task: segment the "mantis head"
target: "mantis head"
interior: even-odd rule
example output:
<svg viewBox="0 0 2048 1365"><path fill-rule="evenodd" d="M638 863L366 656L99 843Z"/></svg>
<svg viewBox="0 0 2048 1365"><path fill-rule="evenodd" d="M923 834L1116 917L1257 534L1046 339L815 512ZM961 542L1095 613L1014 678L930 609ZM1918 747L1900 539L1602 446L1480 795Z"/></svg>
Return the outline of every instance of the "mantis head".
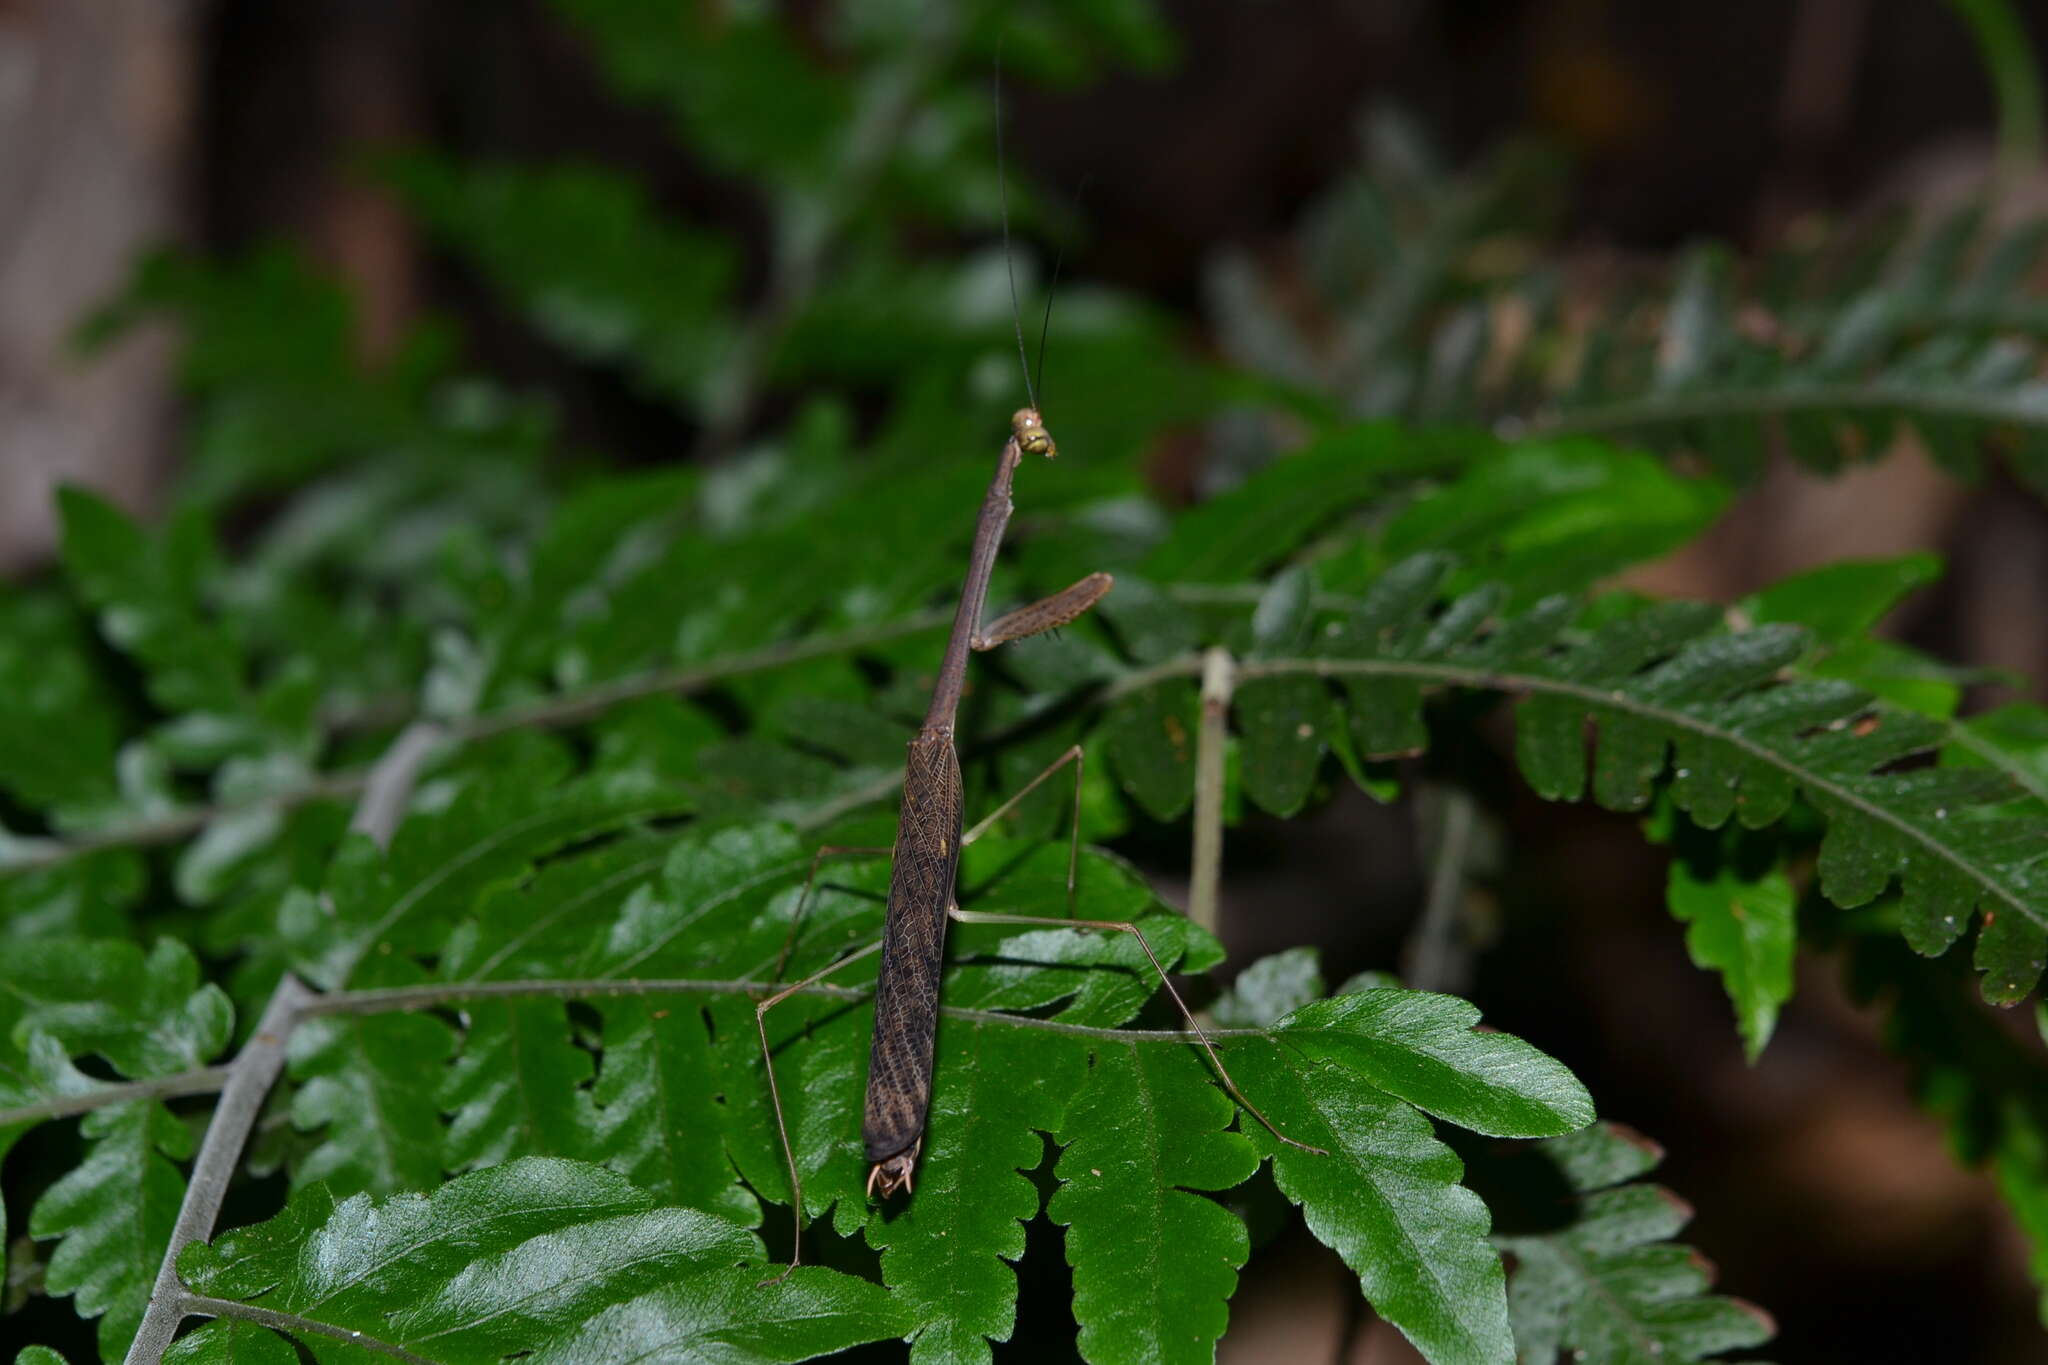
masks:
<svg viewBox="0 0 2048 1365"><path fill-rule="evenodd" d="M1023 408L1014 413L1012 419L1013 434L1021 450L1025 452L1052 458L1057 454L1056 446L1052 438L1045 428L1041 415L1035 408Z"/></svg>

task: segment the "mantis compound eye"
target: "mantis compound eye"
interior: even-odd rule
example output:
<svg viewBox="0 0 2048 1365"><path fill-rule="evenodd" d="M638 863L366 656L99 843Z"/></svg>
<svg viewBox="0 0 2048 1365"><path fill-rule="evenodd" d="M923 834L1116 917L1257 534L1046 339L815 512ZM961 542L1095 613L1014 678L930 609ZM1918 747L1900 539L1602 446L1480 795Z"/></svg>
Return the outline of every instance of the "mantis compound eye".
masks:
<svg viewBox="0 0 2048 1365"><path fill-rule="evenodd" d="M1052 438L1045 428L1040 414L1033 407L1017 410L1012 419L1013 433L1022 451L1051 458L1057 455L1056 446Z"/></svg>

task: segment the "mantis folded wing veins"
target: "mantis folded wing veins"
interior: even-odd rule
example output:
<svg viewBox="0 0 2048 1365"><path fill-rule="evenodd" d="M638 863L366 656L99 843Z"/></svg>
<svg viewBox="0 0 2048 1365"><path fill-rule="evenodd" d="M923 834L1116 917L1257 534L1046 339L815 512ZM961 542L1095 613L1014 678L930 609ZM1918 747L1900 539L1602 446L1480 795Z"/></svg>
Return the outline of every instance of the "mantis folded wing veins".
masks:
<svg viewBox="0 0 2048 1365"><path fill-rule="evenodd" d="M789 1269L799 1263L803 1212L801 1180L782 1107L765 1020L768 1009L820 978L874 952L881 952L863 1129L869 1197L911 1190L931 1098L940 984L948 920L1127 932L1136 939L1232 1098L1285 1144L1320 1153L1280 1132L1241 1092L1139 929L1131 922L1071 919L1078 855L1081 748L1076 744L996 811L963 835L963 787L954 734L969 654L1070 623L1101 599L1113 585L1109 573L1091 573L1060 592L980 625L1000 541L1011 514L1014 474L1027 453L1052 458L1057 452L1032 395L1034 405L1017 411L981 508L956 615L925 720L908 744L898 833L892 850L820 850L819 857L831 852L891 852L892 864L882 939L759 1001L755 1011L771 1100L786 1159L798 1234ZM1076 817L1067 877L1068 919L961 910L954 897L962 846L976 838L1018 801L1068 763L1074 764ZM792 945L811 886L808 880L789 934Z"/></svg>

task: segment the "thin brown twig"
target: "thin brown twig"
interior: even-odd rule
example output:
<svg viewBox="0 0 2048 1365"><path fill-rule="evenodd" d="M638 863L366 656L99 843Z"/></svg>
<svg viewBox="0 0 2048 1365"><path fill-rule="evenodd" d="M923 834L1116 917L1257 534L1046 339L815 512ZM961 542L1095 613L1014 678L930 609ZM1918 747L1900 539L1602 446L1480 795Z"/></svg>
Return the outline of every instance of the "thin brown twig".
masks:
<svg viewBox="0 0 2048 1365"><path fill-rule="evenodd" d="M230 1073L228 1066L213 1066L151 1079L106 1085L37 1102L0 1109L0 1129L18 1123L34 1123L84 1114L103 1107L145 1099L166 1099L216 1093L224 1086Z"/></svg>
<svg viewBox="0 0 2048 1365"><path fill-rule="evenodd" d="M284 1067L286 1045L299 1010L312 993L288 973L279 983L254 1032L232 1064L191 1173L174 1228L162 1258L147 1309L126 1357L126 1365L157 1365L190 1308L190 1296L177 1275L176 1262L185 1246L210 1237L243 1149L271 1086Z"/></svg>
<svg viewBox="0 0 2048 1365"><path fill-rule="evenodd" d="M186 1245L210 1238L236 1169L268 1094L284 1067L287 1044L304 1008L318 996L288 971L281 977L254 1030L230 1066L191 1173L174 1227L162 1258L146 1312L126 1356L126 1365L159 1365L184 1317L192 1311L194 1298L178 1277L176 1263ZM404 729L366 775L363 795L351 819L350 828L385 847L396 830L423 769L445 736L441 726L422 720Z"/></svg>
<svg viewBox="0 0 2048 1365"><path fill-rule="evenodd" d="M1225 787L1226 722L1235 685L1235 661L1226 649L1214 646L1202 653L1201 710L1196 753L1195 798L1188 917L1212 936L1220 932L1220 888Z"/></svg>
<svg viewBox="0 0 2048 1365"><path fill-rule="evenodd" d="M1426 903L1402 954L1406 984L1418 990L1458 993L1464 972L1458 932L1467 892L1468 866L1477 829L1477 802L1467 789L1448 784L1439 790L1438 803L1441 814Z"/></svg>

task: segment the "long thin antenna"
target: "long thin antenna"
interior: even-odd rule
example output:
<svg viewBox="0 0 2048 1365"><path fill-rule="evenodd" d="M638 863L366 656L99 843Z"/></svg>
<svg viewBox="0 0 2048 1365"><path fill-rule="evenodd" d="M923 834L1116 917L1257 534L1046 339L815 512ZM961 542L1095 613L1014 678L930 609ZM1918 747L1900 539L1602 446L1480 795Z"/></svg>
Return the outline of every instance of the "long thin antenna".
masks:
<svg viewBox="0 0 2048 1365"><path fill-rule="evenodd" d="M1041 326L1041 335L1038 347L1036 390L1043 393L1043 369L1045 361L1046 338L1049 332L1049 323L1064 255L1064 244L1056 252L1054 267L1049 284Z"/></svg>
<svg viewBox="0 0 2048 1365"><path fill-rule="evenodd" d="M1037 388L1032 377L1030 360L1021 326L1021 319L1011 243L1004 137L1004 117L1001 80L1001 49L999 43L995 61L994 94L1001 218L1005 263L1012 305L1013 323L1028 400L1033 410L1038 410Z"/></svg>
<svg viewBox="0 0 2048 1365"><path fill-rule="evenodd" d="M1043 393L1043 371L1049 324L1058 281L1063 264L1065 247L1063 242L1057 252L1046 299L1037 358L1037 391ZM1077 205L1083 202L1093 176L1091 172L1083 176L1075 195Z"/></svg>

